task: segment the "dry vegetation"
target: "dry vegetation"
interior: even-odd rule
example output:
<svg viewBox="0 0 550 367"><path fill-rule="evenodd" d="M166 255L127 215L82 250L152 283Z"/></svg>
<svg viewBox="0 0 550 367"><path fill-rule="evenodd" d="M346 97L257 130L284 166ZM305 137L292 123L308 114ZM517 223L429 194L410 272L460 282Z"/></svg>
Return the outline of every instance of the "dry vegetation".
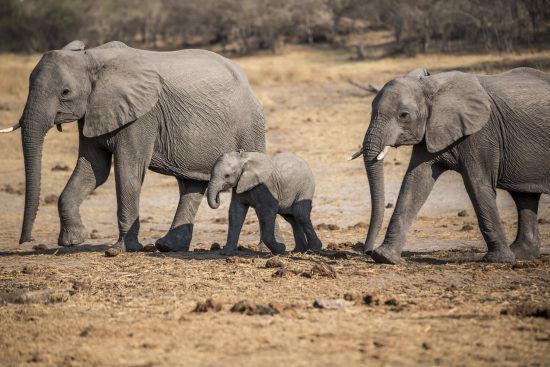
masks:
<svg viewBox="0 0 550 367"><path fill-rule="evenodd" d="M549 290L550 272L550 199L544 195L539 213L544 255L539 260L508 265L478 264L484 247L473 212L458 174L444 174L410 232L405 264L393 267L377 265L356 251L355 243L364 240L370 205L366 179L361 162L345 160L359 146L368 123L371 97L345 82L350 79L379 86L389 79L422 65L434 72L456 68L474 72L493 73L524 64L550 71L550 50L522 54L442 55L390 58L360 62L350 61L351 53L292 46L279 55L267 54L235 59L245 69L265 107L268 120L268 151L292 151L302 156L312 165L318 184L312 217L327 248L323 255L283 256L266 268L267 255L256 251L259 228L251 212L241 238L242 256L228 260L209 250L212 243L225 241L228 196L222 198L223 207L215 212L202 203L197 219L191 253L165 254L153 253L123 254L110 258L104 257L105 248L116 239L116 206L113 177L82 205L83 222L94 235L85 245L69 248L55 247L59 225L55 202L41 205L34 231L35 244L17 246L23 202L20 192L24 179L19 134L0 136L0 224L0 336L0 365L135 366L180 365L400 365L404 364L449 365L548 365L550 351ZM168 229L177 203L177 186L174 178L148 173L141 197L142 243L151 243ZM74 166L78 144L74 125L60 134L53 129L47 137L44 155L42 198L59 195ZM27 78L38 57L4 55L0 57L0 120L3 127L18 119L27 93ZM386 161L387 201L394 203L410 152L406 147L391 151ZM499 192L499 205L509 241L515 236L516 214L508 193ZM246 314L229 311L235 303L245 299L256 304L241 305ZM200 307L208 312L192 313L198 303L211 298L214 302ZM315 299L321 304L338 309L320 309L313 306ZM289 227L285 225L287 247L291 248ZM385 225L393 210L387 209Z"/></svg>

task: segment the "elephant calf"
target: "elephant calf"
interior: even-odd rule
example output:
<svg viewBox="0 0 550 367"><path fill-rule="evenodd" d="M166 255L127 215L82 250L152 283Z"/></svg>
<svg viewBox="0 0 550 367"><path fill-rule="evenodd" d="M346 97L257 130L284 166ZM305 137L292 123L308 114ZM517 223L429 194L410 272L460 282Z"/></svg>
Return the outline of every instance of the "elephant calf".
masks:
<svg viewBox="0 0 550 367"><path fill-rule="evenodd" d="M215 209L220 206L219 195L220 191L233 188L229 214L229 226L226 245L222 250L222 255L232 255L236 251L239 235L249 207L253 207L259 219L262 240L273 254L282 254L285 250L285 245L276 241L274 231L276 215L280 214L292 227L296 246L294 251L299 252L310 251L319 251L322 245L313 228L310 217L315 186L313 174L307 163L302 159L291 153L282 153L270 158L266 154L254 152L234 151L222 155L217 161L212 169L210 182L208 186L208 204Z"/></svg>

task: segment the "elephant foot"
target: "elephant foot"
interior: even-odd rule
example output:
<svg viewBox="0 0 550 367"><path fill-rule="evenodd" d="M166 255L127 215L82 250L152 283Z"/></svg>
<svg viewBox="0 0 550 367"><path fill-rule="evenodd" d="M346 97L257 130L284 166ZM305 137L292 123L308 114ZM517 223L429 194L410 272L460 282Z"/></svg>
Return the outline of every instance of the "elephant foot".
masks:
<svg viewBox="0 0 550 367"><path fill-rule="evenodd" d="M507 246L503 246L493 250L489 250L482 259L483 262L494 263L507 263L514 262L515 256L513 252Z"/></svg>
<svg viewBox="0 0 550 367"><path fill-rule="evenodd" d="M113 246L114 248L118 248L119 249L123 252L136 252L140 251L144 248L143 247L139 242L137 239L129 239L127 238L122 240L118 240Z"/></svg>
<svg viewBox="0 0 550 367"><path fill-rule="evenodd" d="M165 236L161 238L156 241L155 245L158 250L162 252L183 251L189 251L190 244L192 237L190 230L186 226L182 226L171 229Z"/></svg>
<svg viewBox="0 0 550 367"><path fill-rule="evenodd" d="M540 252L539 247L536 243L532 243L514 242L510 247L510 249L518 260L535 260L540 256Z"/></svg>
<svg viewBox="0 0 550 367"><path fill-rule="evenodd" d="M232 248L227 246L225 246L221 249L220 254L223 256L233 256L237 255L237 250L236 248Z"/></svg>
<svg viewBox="0 0 550 367"><path fill-rule="evenodd" d="M277 255L284 254L284 253L286 249L285 245L282 243L275 243L272 245L267 246L273 255Z"/></svg>
<svg viewBox="0 0 550 367"><path fill-rule="evenodd" d="M62 226L58 239L58 245L68 247L66 246L71 246L78 245L86 241L88 237L88 233L84 226L80 225L81 226L75 226L71 227L67 226Z"/></svg>
<svg viewBox="0 0 550 367"><path fill-rule="evenodd" d="M385 264L390 264L394 265L401 262L401 256L400 252L392 249L385 246L381 246L371 251L371 256L375 262Z"/></svg>

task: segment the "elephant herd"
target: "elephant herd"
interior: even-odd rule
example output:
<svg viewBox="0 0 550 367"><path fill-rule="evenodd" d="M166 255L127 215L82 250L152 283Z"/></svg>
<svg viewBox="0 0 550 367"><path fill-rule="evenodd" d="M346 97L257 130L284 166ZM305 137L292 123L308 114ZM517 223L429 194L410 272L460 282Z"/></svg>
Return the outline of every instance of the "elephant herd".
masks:
<svg viewBox="0 0 550 367"><path fill-rule="evenodd" d="M227 244L221 253L233 255L248 207L253 207L259 216L262 241L275 253L283 252L285 246L275 240L275 218L278 213L292 225L297 251L318 251L322 246L309 220L315 180L306 162L286 152L269 159L265 154L265 121L261 106L241 68L226 58L206 50L185 50L170 52L156 52L134 49L116 40L88 50L81 41L73 41L62 49L46 52L31 73L27 100L19 123L0 132L21 131L25 168L25 202L20 244L29 241L39 205L42 149L46 132L55 125L61 131L64 123L78 121L79 147L77 164L58 201L60 223L59 246L83 244L88 235L80 217L79 208L84 199L107 180L113 163L115 173L119 237L115 246L125 251L139 251L142 247L138 241L140 189L147 169L177 178L179 188L179 202L170 230L155 243L160 251L188 251L191 240L195 215L208 186L208 203L214 208L219 205L219 192L233 187ZM539 256L538 207L541 194L550 194L550 76L532 68L517 68L498 75L484 76L452 71L431 75L422 68L388 82L373 99L371 120L361 148L352 158L362 156L368 177L372 202L370 223L364 249L377 262L394 264L400 261L408 229L441 174L449 169L461 174L488 249L484 260L490 262L509 262L515 259L533 259ZM384 156L389 148L413 144L412 156L382 246L374 247L384 214ZM518 217L517 237L510 247L507 243L496 203L496 188L509 191L517 207Z"/></svg>

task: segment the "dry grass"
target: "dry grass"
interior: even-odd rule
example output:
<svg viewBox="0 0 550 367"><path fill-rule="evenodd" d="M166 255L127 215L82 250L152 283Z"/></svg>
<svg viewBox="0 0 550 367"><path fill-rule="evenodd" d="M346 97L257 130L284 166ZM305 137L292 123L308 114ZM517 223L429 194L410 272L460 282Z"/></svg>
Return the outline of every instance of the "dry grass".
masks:
<svg viewBox="0 0 550 367"><path fill-rule="evenodd" d="M235 59L245 69L264 105L268 120L268 152L291 151L303 156L311 165L318 181L313 214L314 224L333 224L318 231L322 241L332 249L321 256L285 256L281 259L288 271L282 278L272 277L276 269L265 269L265 254L244 250L236 261L228 262L216 253L204 251L214 242L225 242L228 196L222 197L222 208L214 212L203 203L198 214L192 248L200 251L183 254L125 254L105 259L103 252L117 237L115 189L113 177L82 205L83 222L96 237L85 245L63 250L55 247L59 226L56 205L41 205L34 231L35 239L49 250L32 250L31 245L17 246L23 199L17 192L24 182L19 133L0 136L0 188L11 185L16 193L0 191L0 298L8 300L0 308L0 365L121 365L130 366L175 365L435 365L543 365L548 363L550 322L542 316L548 310L550 267L548 255L538 261L509 265L484 265L477 262L485 248L460 177L452 173L443 175L409 233L407 261L398 267L379 266L353 249L354 243L365 239L370 203L362 162L345 160L357 148L368 125L371 97L346 83L347 78L379 85L416 67L426 67L433 72L455 68L493 73L518 65L538 66L548 72L550 53L467 55L436 55L357 62L351 61L349 52L291 47L281 55L263 55ZM174 178L148 173L141 195L142 243L151 243L166 232L177 204L177 187ZM26 97L28 76L38 57L0 55L0 124L4 127L18 118ZM43 162L42 196L59 195L71 172L50 170L57 164L75 167L78 138L74 124L61 134L53 131L47 136ZM391 150L386 161L387 201L394 204L411 149ZM245 298L263 305L272 304L281 312L275 316L247 316L229 312L231 305ZM516 218L514 206L507 193L499 193L499 205L509 240L515 236ZM357 298L338 311L312 308L315 298L342 298L348 292ZM46 304L12 303L25 298L21 291L51 289L62 296L45 297ZM251 213L241 235L241 244L254 248L259 235L256 218ZM319 263L334 267L337 278L301 276ZM222 304L222 312L191 313L197 303L211 298ZM539 225L545 253L550 239L550 224ZM544 195L539 216L550 220L550 199ZM380 305L365 306L360 299L368 293L382 300ZM291 249L289 226L282 224ZM456 212L466 209L470 215L459 218ZM462 231L464 224L473 224L473 231ZM385 226L393 210L387 209Z"/></svg>

